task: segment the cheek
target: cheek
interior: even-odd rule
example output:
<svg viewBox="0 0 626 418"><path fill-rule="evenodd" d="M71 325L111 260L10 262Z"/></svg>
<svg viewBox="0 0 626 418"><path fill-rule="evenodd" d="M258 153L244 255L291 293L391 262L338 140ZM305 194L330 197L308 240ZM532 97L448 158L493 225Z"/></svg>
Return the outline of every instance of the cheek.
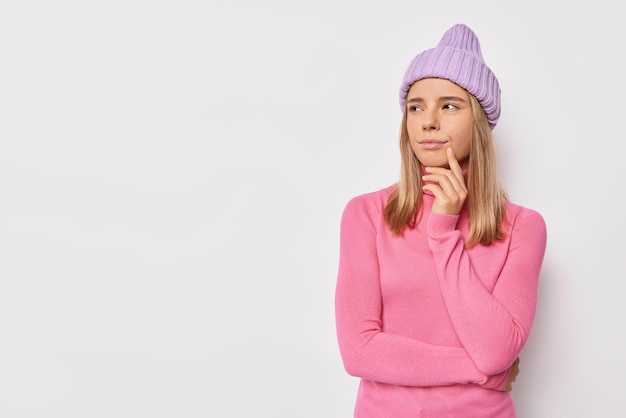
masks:
<svg viewBox="0 0 626 418"><path fill-rule="evenodd" d="M454 149L454 153L456 157L459 162L466 161L469 156L471 147L471 141L469 138L465 141L459 141L455 144Z"/></svg>
<svg viewBox="0 0 626 418"><path fill-rule="evenodd" d="M470 151L470 141L469 141L458 144L454 149L455 153L458 160L464 160L468 158Z"/></svg>
<svg viewBox="0 0 626 418"><path fill-rule="evenodd" d="M472 128L470 123L465 129L459 130L455 138L454 145L454 150L456 155L459 160L463 160L468 158L470 151L471 147L472 135Z"/></svg>
<svg viewBox="0 0 626 418"><path fill-rule="evenodd" d="M415 144L415 140L414 134L415 130L413 129L412 124L408 121L407 120L406 126L408 135L407 135L411 149L412 149L414 153L416 149Z"/></svg>
<svg viewBox="0 0 626 418"><path fill-rule="evenodd" d="M413 139L415 130L415 124L412 120L412 118L408 118L406 122L406 127L408 134L409 138Z"/></svg>
<svg viewBox="0 0 626 418"><path fill-rule="evenodd" d="M409 140L410 145L410 149L412 150L413 155L419 159L419 151L416 146L415 141L411 140Z"/></svg>
<svg viewBox="0 0 626 418"><path fill-rule="evenodd" d="M417 156L421 150L419 148L415 139L415 136L410 132L412 132L409 126L408 133L408 144L413 153Z"/></svg>

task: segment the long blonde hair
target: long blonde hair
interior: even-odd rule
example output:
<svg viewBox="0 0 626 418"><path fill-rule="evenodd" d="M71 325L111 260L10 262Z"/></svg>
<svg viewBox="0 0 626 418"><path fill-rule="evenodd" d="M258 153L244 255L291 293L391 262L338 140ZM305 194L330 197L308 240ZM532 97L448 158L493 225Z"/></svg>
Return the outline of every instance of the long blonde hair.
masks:
<svg viewBox="0 0 626 418"><path fill-rule="evenodd" d="M506 237L501 224L505 221L505 207L508 197L498 181L496 154L491 130L485 112L475 97L469 93L473 120L472 136L467 171L468 205L470 224L470 231L466 244L467 248L480 244L488 244ZM399 142L401 155L401 168L400 179L390 196L385 209L384 215L386 223L394 235L401 236L406 228L413 229L419 220L422 201L422 168L411 147L407 126L407 111L405 106L402 119Z"/></svg>

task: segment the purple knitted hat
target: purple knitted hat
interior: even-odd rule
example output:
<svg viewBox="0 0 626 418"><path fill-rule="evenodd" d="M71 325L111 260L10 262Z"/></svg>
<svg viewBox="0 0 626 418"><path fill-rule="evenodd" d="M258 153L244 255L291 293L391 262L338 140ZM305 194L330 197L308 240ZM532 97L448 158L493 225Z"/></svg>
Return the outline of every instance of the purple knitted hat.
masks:
<svg viewBox="0 0 626 418"><path fill-rule="evenodd" d="M449 80L462 87L475 96L486 112L490 126L494 128L500 116L500 89L499 84L494 74L485 63L481 53L479 40L470 28L462 24L457 24L448 30L435 48L429 49L420 53L413 59L405 73L400 90L399 96L401 109L404 108L408 91L413 83L424 78L441 78Z"/></svg>

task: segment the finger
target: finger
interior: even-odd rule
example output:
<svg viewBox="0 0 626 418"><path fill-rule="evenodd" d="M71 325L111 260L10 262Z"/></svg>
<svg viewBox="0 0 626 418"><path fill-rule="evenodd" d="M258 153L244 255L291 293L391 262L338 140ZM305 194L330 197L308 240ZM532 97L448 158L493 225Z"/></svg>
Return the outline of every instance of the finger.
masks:
<svg viewBox="0 0 626 418"><path fill-rule="evenodd" d="M450 169L458 179L463 179L463 175L461 166L456 158L454 151L452 147L448 147L446 151L447 155L447 158Z"/></svg>
<svg viewBox="0 0 626 418"><path fill-rule="evenodd" d="M422 187L422 190L426 192L430 192L434 195L435 201L440 205L448 206L452 205L454 207L459 206L453 203L457 201L457 197L455 195L451 195L438 183L428 183ZM450 190L452 186L448 186L448 190Z"/></svg>
<svg viewBox="0 0 626 418"><path fill-rule="evenodd" d="M423 180L439 184L442 189L451 197L455 197L464 199L467 193L467 190L462 177L460 181L449 169L438 168L438 167L426 171L433 173L421 176Z"/></svg>
<svg viewBox="0 0 626 418"><path fill-rule="evenodd" d="M450 169L443 168L439 167L426 167L426 172L433 176L426 178L430 181L439 182L443 182L444 177L459 195L465 195L467 191L463 174L462 170L457 161L457 167L459 170L458 172L454 172ZM426 180L425 176L422 178Z"/></svg>
<svg viewBox="0 0 626 418"><path fill-rule="evenodd" d="M445 196L445 192L443 190L438 184L430 183L431 184L424 185L422 188L423 191L429 191L434 195L436 199L440 199L444 197Z"/></svg>
<svg viewBox="0 0 626 418"><path fill-rule="evenodd" d="M465 181L462 168L461 168L460 164L456 158L456 156L451 146L447 150L448 164L449 162L450 169L454 175L455 181L456 179L455 187L458 192L465 192L466 188Z"/></svg>
<svg viewBox="0 0 626 418"><path fill-rule="evenodd" d="M453 184L454 180L450 178L454 176L450 175L442 174L428 174L422 176L423 181L432 184L436 184L440 187L443 192L452 197L458 195L457 187Z"/></svg>

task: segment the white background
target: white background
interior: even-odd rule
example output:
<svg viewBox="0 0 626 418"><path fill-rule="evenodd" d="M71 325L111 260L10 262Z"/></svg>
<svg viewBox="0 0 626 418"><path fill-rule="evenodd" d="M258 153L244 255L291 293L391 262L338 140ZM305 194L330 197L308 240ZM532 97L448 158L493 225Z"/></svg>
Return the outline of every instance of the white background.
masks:
<svg viewBox="0 0 626 418"><path fill-rule="evenodd" d="M392 184L399 173L397 92L404 69L417 52L435 45L452 24L467 23L479 36L486 61L501 81L503 114L494 132L501 160L502 179L513 201L543 213L549 235L535 326L521 359L521 372L513 392L520 418L618 417L623 411L626 313L623 282L625 278L624 128L626 103L623 17L614 2L476 1L417 2L309 1L53 1L0 1L0 417L117 417L351 417L358 380L345 374L336 346L333 305L340 215L348 198Z"/></svg>

